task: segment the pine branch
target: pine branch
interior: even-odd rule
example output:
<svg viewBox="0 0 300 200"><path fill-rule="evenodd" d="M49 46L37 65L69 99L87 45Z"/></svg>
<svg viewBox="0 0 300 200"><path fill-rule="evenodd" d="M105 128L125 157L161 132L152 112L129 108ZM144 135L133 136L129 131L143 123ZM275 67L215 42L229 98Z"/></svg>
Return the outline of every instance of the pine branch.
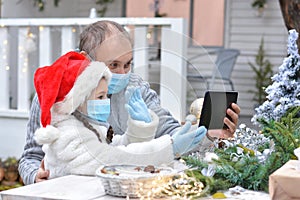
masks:
<svg viewBox="0 0 300 200"><path fill-rule="evenodd" d="M278 169L290 159L295 159L294 149L300 146L300 106L292 108L278 121L272 120L269 122L263 121L264 126L262 130L262 134L270 139L271 143L265 144L255 148L260 150L260 152L267 148L271 150L270 154L262 160L255 156L251 149L247 148L240 144L235 144L237 145L226 149L215 149L215 153L219 156L218 160L214 160L214 164L216 165L214 176L210 178L211 182L206 182L209 184L213 184L212 188L217 189L215 182L226 181L227 190L231 186L239 185L247 189L268 191L268 186L269 176ZM198 172L201 173L201 169L207 168L207 163L192 157L187 157L186 162L194 167L198 167ZM237 151L238 147L243 149L243 153ZM271 144L273 141L274 145Z"/></svg>

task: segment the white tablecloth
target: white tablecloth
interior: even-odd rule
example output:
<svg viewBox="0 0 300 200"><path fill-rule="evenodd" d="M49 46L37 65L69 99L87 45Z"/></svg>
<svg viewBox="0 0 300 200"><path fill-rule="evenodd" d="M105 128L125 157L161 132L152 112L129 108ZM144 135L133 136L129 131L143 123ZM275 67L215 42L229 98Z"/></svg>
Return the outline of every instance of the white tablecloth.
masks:
<svg viewBox="0 0 300 200"><path fill-rule="evenodd" d="M68 176L62 177L50 180L35 184L24 186L22 187L4 191L0 193L0 200L9 200L37 200L44 199L42 200L53 199L71 199L73 200L80 199L89 200L87 199L100 200L114 200L125 199L122 198L106 195L104 191L100 178L96 177L86 176L80 176L70 175ZM229 191L225 192L225 195L228 197L227 200L266 200L270 199L269 194L262 192L258 192L246 190L239 195L231 195ZM213 199L212 197L203 197L202 200L208 200Z"/></svg>

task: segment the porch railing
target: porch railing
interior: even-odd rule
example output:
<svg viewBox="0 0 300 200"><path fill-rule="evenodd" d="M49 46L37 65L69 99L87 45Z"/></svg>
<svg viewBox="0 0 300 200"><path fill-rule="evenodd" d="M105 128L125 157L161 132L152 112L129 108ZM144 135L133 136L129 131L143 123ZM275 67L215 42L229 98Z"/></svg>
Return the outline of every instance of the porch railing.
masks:
<svg viewBox="0 0 300 200"><path fill-rule="evenodd" d="M160 93L161 105L169 110L178 120L182 120L185 116L186 106L186 64L185 60L187 51L187 41L186 36L187 28L185 20L180 18L78 18L31 18L29 19L19 18L17 19L0 19L0 83L1 87L0 94L0 117L23 117L28 115L30 101L30 97L33 92L33 87L32 82L34 69L30 66L45 66L51 64L57 56L75 48L78 42L78 35L83 27L96 21L101 20L110 20L115 21L125 26L133 26L134 44L134 65L133 70L140 75L147 81L148 79L149 46L147 36L149 26L157 26L161 27L161 39L160 76ZM57 35L53 37L53 29L55 33ZM56 45L61 46L59 50Z"/></svg>

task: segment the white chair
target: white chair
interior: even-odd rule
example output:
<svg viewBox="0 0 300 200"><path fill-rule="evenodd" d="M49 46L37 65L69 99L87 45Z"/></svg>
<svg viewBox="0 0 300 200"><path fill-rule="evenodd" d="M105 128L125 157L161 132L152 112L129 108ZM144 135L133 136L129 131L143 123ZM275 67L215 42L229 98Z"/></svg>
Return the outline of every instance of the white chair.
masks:
<svg viewBox="0 0 300 200"><path fill-rule="evenodd" d="M188 74L187 77L189 79L196 79L206 83L207 90L208 89L213 89L213 87L216 81L220 80L221 81L225 84L229 84L231 86L231 90L234 90L234 86L231 77L232 72L238 56L239 56L240 52L238 49L228 49L224 48L217 51L217 56L215 62L215 67L211 75L212 76L204 76L192 74Z"/></svg>

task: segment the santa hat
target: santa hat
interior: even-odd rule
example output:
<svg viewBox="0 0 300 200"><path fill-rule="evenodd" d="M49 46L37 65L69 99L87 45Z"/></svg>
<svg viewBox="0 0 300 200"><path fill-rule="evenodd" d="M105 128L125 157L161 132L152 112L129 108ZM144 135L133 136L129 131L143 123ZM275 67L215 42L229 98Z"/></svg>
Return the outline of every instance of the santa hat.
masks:
<svg viewBox="0 0 300 200"><path fill-rule="evenodd" d="M44 128L51 123L51 109L60 114L70 114L74 112L80 104L82 104L90 95L93 89L95 89L102 77L109 81L111 76L110 71L104 63L94 61L90 62L85 56L76 52L69 52L62 56L51 65L40 68L37 69L34 76L34 83L40 104L41 112L41 123Z"/></svg>

